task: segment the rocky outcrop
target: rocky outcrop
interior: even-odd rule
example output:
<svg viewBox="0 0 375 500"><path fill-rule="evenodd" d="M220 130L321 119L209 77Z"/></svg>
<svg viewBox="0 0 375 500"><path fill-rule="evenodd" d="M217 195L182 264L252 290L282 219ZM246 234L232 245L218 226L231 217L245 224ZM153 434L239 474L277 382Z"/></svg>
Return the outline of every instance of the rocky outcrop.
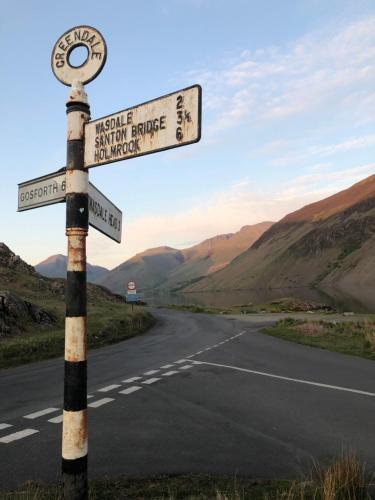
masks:
<svg viewBox="0 0 375 500"><path fill-rule="evenodd" d="M4 243L0 242L0 267L6 267L4 268L14 269L26 272L26 273L35 275L36 273L34 268L26 263L18 256L11 251Z"/></svg>
<svg viewBox="0 0 375 500"><path fill-rule="evenodd" d="M53 325L56 321L55 317L50 313L43 309L23 299L17 293L6 291L0 291L0 338L6 336L22 332L26 323L31 321L40 325L48 326Z"/></svg>

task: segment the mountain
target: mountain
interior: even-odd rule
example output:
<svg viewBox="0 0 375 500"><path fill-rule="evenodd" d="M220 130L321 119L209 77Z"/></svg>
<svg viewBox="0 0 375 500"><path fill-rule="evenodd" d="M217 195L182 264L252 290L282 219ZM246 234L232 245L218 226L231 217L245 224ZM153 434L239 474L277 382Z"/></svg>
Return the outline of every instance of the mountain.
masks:
<svg viewBox="0 0 375 500"><path fill-rule="evenodd" d="M374 261L373 257L375 245L375 174L347 189L327 198L304 207L288 215L272 226L247 250L235 258L228 266L187 287L184 291L199 291L237 289L293 287L297 286L318 285L322 287L332 286L350 293L360 290L368 290L375 285Z"/></svg>
<svg viewBox="0 0 375 500"><path fill-rule="evenodd" d="M204 276L224 267L235 257L250 246L263 232L271 226L273 222L264 222L250 226L244 226L239 232L219 235L186 249L179 250L164 246L147 250L138 254L109 272L109 273L97 282L116 292L124 292L127 282L132 280L136 282L137 286L140 290L147 290L154 289L165 290L178 289Z"/></svg>
<svg viewBox="0 0 375 500"><path fill-rule="evenodd" d="M156 288L163 283L170 272L183 263L184 259L181 251L165 246L153 248L140 253L110 271L104 278L99 281L101 285L105 286L113 291L124 292L129 281L134 281L139 289L144 290Z"/></svg>
<svg viewBox="0 0 375 500"><path fill-rule="evenodd" d="M65 280L59 278L53 279L42 276L35 271L34 267L29 265L13 252L5 244L0 242L0 339L10 336L26 333L34 334L43 333L45 328L54 327L63 332L65 316ZM110 310L118 304L124 304L123 299L103 287L89 283L87 287L87 299L88 307L93 314L101 315L99 323L103 323L104 311ZM36 345L30 344L29 349L31 358ZM4 356L8 351L3 351L0 356ZM45 348L48 352L47 343Z"/></svg>
<svg viewBox="0 0 375 500"><path fill-rule="evenodd" d="M206 240L196 245L180 251L184 258L184 262L170 273L163 284L163 288L174 289L182 288L191 282L195 281L200 277L208 275L225 267L238 255L251 246L274 222L262 222L257 224L244 226L237 233L222 234Z"/></svg>
<svg viewBox="0 0 375 500"><path fill-rule="evenodd" d="M67 257L61 254L57 254L49 257L35 266L36 271L43 276L53 278L66 278L67 262ZM104 267L92 265L87 262L87 282L95 283L106 275L110 271Z"/></svg>

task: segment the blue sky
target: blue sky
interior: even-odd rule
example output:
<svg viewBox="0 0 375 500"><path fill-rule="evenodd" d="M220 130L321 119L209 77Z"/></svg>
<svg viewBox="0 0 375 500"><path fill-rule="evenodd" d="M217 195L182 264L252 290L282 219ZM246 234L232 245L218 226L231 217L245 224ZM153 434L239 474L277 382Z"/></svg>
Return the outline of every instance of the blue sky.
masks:
<svg viewBox="0 0 375 500"><path fill-rule="evenodd" d="M123 244L118 245L91 228L88 240L88 260L93 263L113 267L140 251L155 246L166 245L183 248L220 233L237 231L241 226L267 220L277 220L290 211L349 186L374 172L375 116L375 5L372 0L285 0L253 1L191 0L85 1L57 4L47 1L1 1L0 34L2 58L0 103L2 112L1 131L1 240L28 262L34 264L55 253L66 253L64 204L17 213L17 183L49 173L65 165L66 135L65 103L69 89L55 79L50 68L51 49L60 35L73 26L87 24L100 30L108 44L107 64L97 79L86 86L93 119L115 112L196 83L201 84L203 91L203 116L202 139L199 144L90 169L90 180L124 212Z"/></svg>

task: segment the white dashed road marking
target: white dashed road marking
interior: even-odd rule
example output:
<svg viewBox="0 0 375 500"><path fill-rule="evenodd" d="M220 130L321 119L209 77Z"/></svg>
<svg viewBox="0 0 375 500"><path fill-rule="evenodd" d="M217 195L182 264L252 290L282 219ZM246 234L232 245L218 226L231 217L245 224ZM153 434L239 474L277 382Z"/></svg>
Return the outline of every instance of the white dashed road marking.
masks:
<svg viewBox="0 0 375 500"><path fill-rule="evenodd" d="M114 400L113 398L104 398L93 402L89 404L88 405L88 406L93 408L97 408Z"/></svg>
<svg viewBox="0 0 375 500"><path fill-rule="evenodd" d="M52 423L61 423L63 420L63 414L62 414L58 416L50 419L48 421Z"/></svg>
<svg viewBox="0 0 375 500"><path fill-rule="evenodd" d="M199 362L196 364L202 364L230 369L262 376L299 383L309 385L330 389L341 391L354 393L368 396L375 397L375 393L354 389L338 386L309 381L301 379L297 379L258 371L237 367L219 364L206 362Z"/></svg>
<svg viewBox="0 0 375 500"><path fill-rule="evenodd" d="M29 414L24 416L24 418L30 419L34 419L47 414L52 413L59 410L58 408L48 408L43 410Z"/></svg>
<svg viewBox="0 0 375 500"><path fill-rule="evenodd" d="M124 383L131 383L138 380L141 380L142 377L134 377L121 381Z"/></svg>
<svg viewBox="0 0 375 500"><path fill-rule="evenodd" d="M171 376L171 375L179 373L178 371L169 371L161 375L164 376Z"/></svg>
<svg viewBox="0 0 375 500"><path fill-rule="evenodd" d="M138 386L133 386L121 391L118 392L121 394L130 394L142 389L142 387Z"/></svg>
<svg viewBox="0 0 375 500"><path fill-rule="evenodd" d="M144 381L143 380L143 384L145 384L149 385L154 383L162 379L158 378L150 378L152 379L148 379Z"/></svg>
<svg viewBox="0 0 375 500"><path fill-rule="evenodd" d="M111 385L104 387L100 389L98 389L98 392L108 392L117 388L122 387L118 384L115 384Z"/></svg>
<svg viewBox="0 0 375 500"><path fill-rule="evenodd" d="M9 443L13 441L21 439L36 433L40 431L33 429L24 429L24 430L14 433L8 435L1 438L0 439L0 443Z"/></svg>
<svg viewBox="0 0 375 500"><path fill-rule="evenodd" d="M190 363L178 368L181 370L186 370L191 368L195 365L204 364L240 371L273 378L316 386L331 389L355 393L357 394L375 397L375 393L325 384L304 380L296 379L263 372L225 365L213 363L192 360L191 358L224 344L246 333L246 331L242 331L235 335L216 344L188 356L186 358L175 361L174 364L167 364L160 367L160 369L150 370L143 374L147 376L156 374L162 369L172 368L177 364ZM23 438L39 432L37 429L24 429L24 430L7 435L0 438L0 443L9 443ZM24 418L33 419L58 411L58 408L47 408L24 416ZM88 404L88 407L97 408L115 400L112 398L103 398ZM128 395L142 389L142 386L132 386L118 392L120 394ZM114 384L98 389L98 392L108 392L122 386L118 384ZM130 383L143 380L141 376L136 376L123 380L122 383ZM47 421L56 424L63 422L63 413ZM163 379L159 378L150 378L141 383L149 385ZM165 378L179 373L179 371L172 370L161 374ZM0 430L6 429L13 426L12 424L0 423ZM87 395L87 398L93 398L95 395Z"/></svg>

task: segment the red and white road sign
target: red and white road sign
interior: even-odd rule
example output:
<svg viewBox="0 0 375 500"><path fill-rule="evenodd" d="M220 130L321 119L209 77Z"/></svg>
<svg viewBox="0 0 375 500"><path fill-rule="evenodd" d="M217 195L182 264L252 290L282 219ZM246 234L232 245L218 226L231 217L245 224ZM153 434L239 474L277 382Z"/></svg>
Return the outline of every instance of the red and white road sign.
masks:
<svg viewBox="0 0 375 500"><path fill-rule="evenodd" d="M134 281L130 281L129 283L128 281L127 288L127 289L131 291L136 290L136 286Z"/></svg>

